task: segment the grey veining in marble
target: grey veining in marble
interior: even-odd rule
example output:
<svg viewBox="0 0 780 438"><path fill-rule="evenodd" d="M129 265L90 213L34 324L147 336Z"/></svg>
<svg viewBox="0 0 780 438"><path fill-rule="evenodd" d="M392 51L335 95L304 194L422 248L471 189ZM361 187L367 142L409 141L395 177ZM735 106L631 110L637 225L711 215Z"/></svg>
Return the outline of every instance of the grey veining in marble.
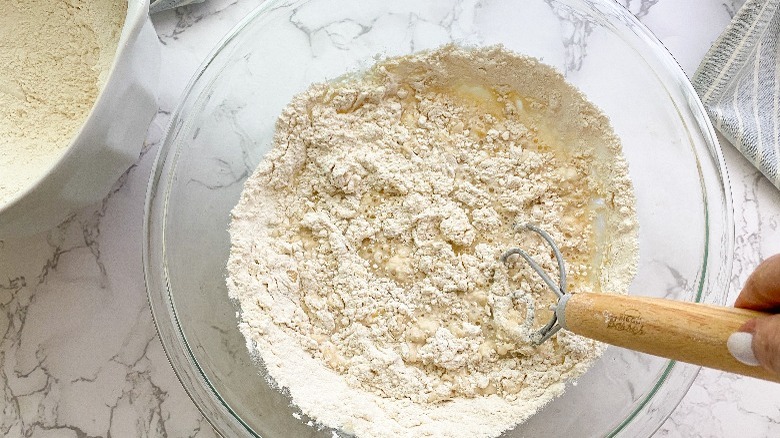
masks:
<svg viewBox="0 0 780 438"><path fill-rule="evenodd" d="M213 437L214 431L191 403L168 364L155 330L146 299L141 264L142 215L146 186L153 158L171 112L195 69L224 34L261 1L257 0L214 0L157 15L153 19L164 50L160 112L148 131L146 147L137 164L124 175L103 202L75 214L57 228L30 238L0 241L0 433L5 436L52 437ZM659 437L753 437L780 436L780 390L772 384L705 369L672 415L655 435ZM735 257L729 294L732 301L751 270L765 257L780 251L780 194L731 147L724 142L723 146L731 180L735 213ZM690 76L709 46L743 2L739 1L649 0L619 0L659 37ZM571 28L566 68L576 70L587 53L588 23L584 22Z"/></svg>

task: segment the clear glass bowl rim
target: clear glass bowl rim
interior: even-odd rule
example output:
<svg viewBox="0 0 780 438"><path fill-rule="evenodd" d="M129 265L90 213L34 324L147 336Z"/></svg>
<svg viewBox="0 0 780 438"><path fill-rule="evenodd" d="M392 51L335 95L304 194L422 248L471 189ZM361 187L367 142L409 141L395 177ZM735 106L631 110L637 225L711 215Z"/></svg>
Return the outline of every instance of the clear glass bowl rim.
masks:
<svg viewBox="0 0 780 438"><path fill-rule="evenodd" d="M163 173L165 169L174 170L179 151L174 149L176 133L183 125L182 114L186 109L189 96L216 57L259 16L285 0L268 0L261 3L237 24L214 48L199 67L186 87L176 108L173 112L153 165L147 189L144 213L144 235L142 252L145 281L152 315L166 355L180 383L201 413L220 435L242 431L252 436L259 437L221 397L199 365L184 335L169 288L164 251L164 237L155 243L156 232L164 236L164 229L154 229L157 197L160 193L161 182L171 175ZM722 197L726 208L724 226L726 254L730 254L734 244L733 202L725 160L714 130L702 104L685 74L660 40L626 8L619 3L606 0L585 0L609 9L629 22L647 44L650 54L674 69L683 93L686 97L691 110L704 125L704 130L712 160L720 177L718 187L707 187L718 191ZM642 412L674 371L680 367L686 367L688 371L682 383L683 390L664 418L673 410L693 383L700 368L670 360L656 384L634 410L606 436L612 437L618 435ZM696 302L700 301L707 276L703 271L697 289ZM168 193L166 189L161 215L164 226ZM705 209L706 222L705 233L709 233L710 213ZM732 258L726 261L725 272L732 273ZM706 269L708 255L705 244L705 254L702 266ZM153 263L161 260L162 265ZM655 430L662 426L660 421ZM172 149L175 155L169 156Z"/></svg>

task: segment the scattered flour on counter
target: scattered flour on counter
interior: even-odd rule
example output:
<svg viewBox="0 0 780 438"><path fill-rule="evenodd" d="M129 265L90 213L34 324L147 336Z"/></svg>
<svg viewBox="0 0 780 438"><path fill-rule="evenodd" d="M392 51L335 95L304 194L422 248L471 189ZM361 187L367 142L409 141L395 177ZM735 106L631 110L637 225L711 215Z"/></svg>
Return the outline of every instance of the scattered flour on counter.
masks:
<svg viewBox="0 0 780 438"><path fill-rule="evenodd" d="M49 169L67 147L89 113L107 76L115 54L127 8L127 0L6 0L0 7L0 147L0 207L31 184Z"/></svg>
<svg viewBox="0 0 780 438"><path fill-rule="evenodd" d="M605 116L550 67L500 48L464 49L449 45L435 51L384 60L362 75L313 86L293 99L277 121L273 148L246 183L240 200L232 214L228 288L241 307L241 329L253 354L264 363L274 383L289 390L294 404L324 425L363 437L492 437L518 424L563 392L565 382L582 374L603 351L602 344L564 332L538 347L531 346L530 335L549 319L555 295L521 262L509 269L498 260L503 251L517 245L527 250L550 272L556 272L554 258L538 235L513 231L513 222L540 224L558 243L567 261L571 293L598 291L625 294L634 273L637 256L634 197L620 145Z"/></svg>

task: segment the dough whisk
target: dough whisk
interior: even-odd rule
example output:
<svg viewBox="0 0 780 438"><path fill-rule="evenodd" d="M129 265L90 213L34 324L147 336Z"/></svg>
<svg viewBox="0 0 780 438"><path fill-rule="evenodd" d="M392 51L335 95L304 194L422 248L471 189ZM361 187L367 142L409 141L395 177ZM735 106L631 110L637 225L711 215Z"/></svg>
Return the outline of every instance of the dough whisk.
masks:
<svg viewBox="0 0 780 438"><path fill-rule="evenodd" d="M520 248L510 248L501 257L501 261L510 266L510 257L517 255L524 259L558 298L551 320L531 336L532 344L539 345L553 337L559 330L566 329L576 334L617 346L679 361L772 381L780 382L780 378L759 366L748 366L734 359L727 349L727 341L730 335L738 330L748 320L767 315L756 311L665 299L597 293L571 293L567 291L565 262L560 251L550 235L535 225L527 224L520 227L538 234L550 247L558 264L558 278L557 282L526 252Z"/></svg>

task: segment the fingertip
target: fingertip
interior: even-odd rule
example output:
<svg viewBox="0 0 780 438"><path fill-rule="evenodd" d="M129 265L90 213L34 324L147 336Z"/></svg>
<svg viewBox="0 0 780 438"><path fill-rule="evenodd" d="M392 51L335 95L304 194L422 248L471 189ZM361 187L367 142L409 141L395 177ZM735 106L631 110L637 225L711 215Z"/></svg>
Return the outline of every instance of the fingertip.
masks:
<svg viewBox="0 0 780 438"><path fill-rule="evenodd" d="M735 307L755 310L770 311L780 311L780 254L776 254L768 258L758 265L748 278L735 302Z"/></svg>
<svg viewBox="0 0 780 438"><path fill-rule="evenodd" d="M759 310L766 305L765 304L760 292L755 286L755 276L751 276L745 283L734 303L734 307L739 308L755 310Z"/></svg>

